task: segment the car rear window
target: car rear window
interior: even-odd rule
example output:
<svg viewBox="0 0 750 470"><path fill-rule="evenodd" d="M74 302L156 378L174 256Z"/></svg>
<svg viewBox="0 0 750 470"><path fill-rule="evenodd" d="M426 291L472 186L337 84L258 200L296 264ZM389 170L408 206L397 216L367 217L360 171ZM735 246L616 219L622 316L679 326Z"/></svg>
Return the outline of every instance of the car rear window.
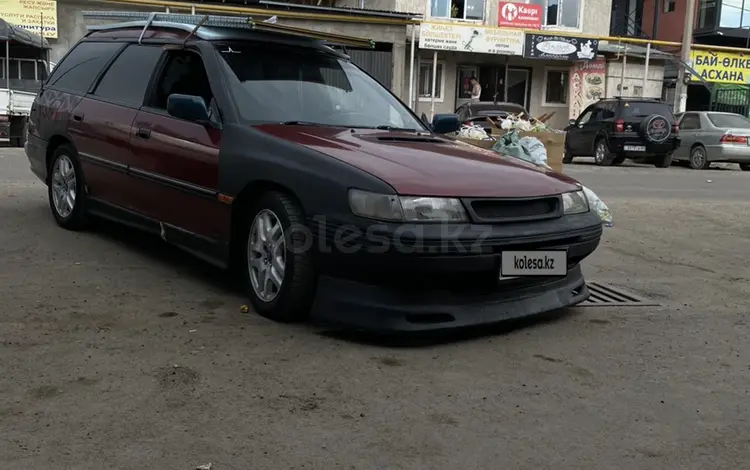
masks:
<svg viewBox="0 0 750 470"><path fill-rule="evenodd" d="M653 102L624 101L621 107L621 117L625 118L630 117L645 117L654 114L658 114L667 117L673 116L670 109L666 104Z"/></svg>
<svg viewBox="0 0 750 470"><path fill-rule="evenodd" d="M724 114L708 113L708 118L715 127L722 128L750 128L750 121L742 116L740 115Z"/></svg>

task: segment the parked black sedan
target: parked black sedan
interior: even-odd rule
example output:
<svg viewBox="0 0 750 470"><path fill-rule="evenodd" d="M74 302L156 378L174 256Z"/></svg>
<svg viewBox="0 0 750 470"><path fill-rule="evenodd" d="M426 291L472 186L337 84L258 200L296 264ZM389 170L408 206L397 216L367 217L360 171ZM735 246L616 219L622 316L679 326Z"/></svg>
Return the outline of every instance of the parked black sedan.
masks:
<svg viewBox="0 0 750 470"><path fill-rule="evenodd" d="M489 101L487 102L469 102L462 105L456 109L455 114L459 117L459 121L465 124L475 123L482 125L489 118L494 121L504 119L509 115L524 115L527 119L529 116L528 110L519 104L508 102L495 102Z"/></svg>

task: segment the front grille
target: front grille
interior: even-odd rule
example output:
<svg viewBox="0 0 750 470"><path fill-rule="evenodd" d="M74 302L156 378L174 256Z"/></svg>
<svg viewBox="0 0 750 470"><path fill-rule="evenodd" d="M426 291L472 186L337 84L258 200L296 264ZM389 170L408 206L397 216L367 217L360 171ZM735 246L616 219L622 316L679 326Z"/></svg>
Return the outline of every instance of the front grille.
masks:
<svg viewBox="0 0 750 470"><path fill-rule="evenodd" d="M561 199L558 195L540 198L500 199L476 199L467 201L474 219L479 222L491 222L498 223L549 219L561 216Z"/></svg>

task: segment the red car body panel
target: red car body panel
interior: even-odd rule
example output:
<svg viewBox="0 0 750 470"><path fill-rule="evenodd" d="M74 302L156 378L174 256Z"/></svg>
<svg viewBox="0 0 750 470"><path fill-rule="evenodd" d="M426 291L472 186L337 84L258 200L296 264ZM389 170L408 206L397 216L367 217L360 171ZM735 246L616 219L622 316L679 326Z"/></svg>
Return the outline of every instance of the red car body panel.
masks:
<svg viewBox="0 0 750 470"><path fill-rule="evenodd" d="M219 190L219 151L222 135L220 130L175 118L161 113L151 112L144 108L138 113L132 125L130 166L135 169L142 170L195 186L196 192L187 192L164 184L152 183L147 190L149 198L152 202L149 207L151 217L209 238L229 240L231 225L231 206L218 203L217 197ZM139 136L139 130L147 131L149 137L145 139ZM210 199L208 189L216 195Z"/></svg>
<svg viewBox="0 0 750 470"><path fill-rule="evenodd" d="M451 197L529 197L563 193L579 189L575 181L556 172L523 162L516 158L500 156L493 151L482 149L462 142L405 132L390 132L378 130L353 130L336 127L321 127L286 125L263 125L256 128L270 134L328 155L361 169L381 179L392 186L400 194Z"/></svg>

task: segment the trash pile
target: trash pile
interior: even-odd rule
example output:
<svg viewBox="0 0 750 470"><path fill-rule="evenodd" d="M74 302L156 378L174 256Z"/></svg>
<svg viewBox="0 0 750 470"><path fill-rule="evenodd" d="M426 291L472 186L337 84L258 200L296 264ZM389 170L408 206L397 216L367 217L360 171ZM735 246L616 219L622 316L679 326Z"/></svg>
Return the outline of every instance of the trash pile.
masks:
<svg viewBox="0 0 750 470"><path fill-rule="evenodd" d="M507 131L501 136L496 138L488 134L482 126L476 124L472 125L463 125L457 134L459 138L486 142L490 143L494 141L491 148L495 152L508 156L518 158L527 162L553 170L548 164L547 148L539 138L527 135L521 137L519 132L528 133L541 132L557 134L564 134L564 131L553 129L542 120L531 118L530 120L524 119L519 115L510 115L500 121L499 125L491 120L487 120L490 126ZM591 209L597 213L605 227L613 227L613 220L611 212L604 202L590 189L581 185L589 203Z"/></svg>

